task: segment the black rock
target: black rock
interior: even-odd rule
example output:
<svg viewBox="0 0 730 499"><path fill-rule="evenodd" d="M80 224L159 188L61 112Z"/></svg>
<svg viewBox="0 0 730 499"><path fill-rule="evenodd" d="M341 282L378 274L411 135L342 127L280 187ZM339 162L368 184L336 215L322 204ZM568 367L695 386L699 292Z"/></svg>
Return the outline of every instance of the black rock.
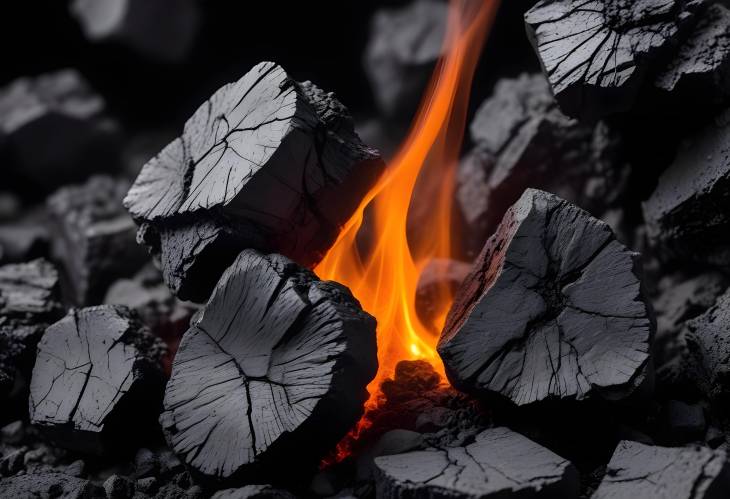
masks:
<svg viewBox="0 0 730 499"><path fill-rule="evenodd" d="M192 321L190 330L186 332L174 361L171 378L167 385L161 422L169 444L182 460L204 476L221 479L253 473L257 479L265 475L256 472L259 464L278 481L286 480L313 463L335 444L359 418L367 393L365 388L376 372L375 320L361 310L347 289L335 283L319 281L314 275L279 255L264 256L246 249L223 275L206 306ZM281 476L280 469L291 469L289 477Z"/></svg>
<svg viewBox="0 0 730 499"><path fill-rule="evenodd" d="M107 176L94 176L83 185L63 187L48 199L47 205L53 232L52 250L55 258L63 263L71 293L71 299L77 305L94 305L102 302L108 286L118 278L132 276L149 258L135 242L135 224L121 203L129 185Z"/></svg>
<svg viewBox="0 0 730 499"><path fill-rule="evenodd" d="M612 457L603 480L591 499L670 497L674 499L718 499L727 497L730 493L730 470L725 452L701 447L670 448L650 446L630 441L621 441Z"/></svg>
<svg viewBox="0 0 730 499"><path fill-rule="evenodd" d="M628 110L633 104L640 88L647 78L652 78L657 63L671 52L683 35L683 31L694 21L694 15L702 4L702 0L542 0L524 15L529 36L561 108L567 115L587 120L592 120L609 114Z"/></svg>
<svg viewBox="0 0 730 499"><path fill-rule="evenodd" d="M38 355L31 380L29 406L31 422L45 431L65 447L89 453L103 453L111 449L118 452L131 447L154 432L164 381L159 360L165 347L147 331L135 314L126 308L106 306L73 309L66 317L49 327L38 346ZM134 428L130 427L130 417L134 422Z"/></svg>
<svg viewBox="0 0 730 499"><path fill-rule="evenodd" d="M174 141L144 167L125 199L125 205L140 226L138 239L148 245L159 260L166 283L181 298L204 302L223 271L242 249L250 248L283 253L306 267L320 260L363 197L380 175L383 165L377 152L365 146L356 135L348 112L331 93L325 93L310 82L296 83L279 66L267 61L256 66L237 82L222 87L186 123L182 136Z"/></svg>
<svg viewBox="0 0 730 499"><path fill-rule="evenodd" d="M2 479L0 486L0 499L41 498L87 499L97 498L106 499L104 489L87 480L74 477L60 473L42 473L24 474Z"/></svg>
<svg viewBox="0 0 730 499"><path fill-rule="evenodd" d="M426 450L375 458L377 498L408 498L429 497L470 498L525 497L558 497L566 499L576 498L578 494L578 474L571 463L527 438L504 427L488 429L479 434L474 442L464 447L454 447Z"/></svg>
<svg viewBox="0 0 730 499"><path fill-rule="evenodd" d="M212 495L211 499L294 499L296 496L285 490L276 488L270 485L248 485L241 488L220 490Z"/></svg>
<svg viewBox="0 0 730 499"><path fill-rule="evenodd" d="M450 381L458 388L470 391L498 393L521 405L550 398L580 399L594 394L612 400L628 397L644 380L648 371L650 344L654 329L651 313L642 292L638 257L617 241L607 225L556 196L529 188L507 213L497 231L489 240L454 302L438 345Z"/></svg>
<svg viewBox="0 0 730 499"><path fill-rule="evenodd" d="M134 495L135 487L135 483L123 476L114 474L104 481L103 486L107 499L130 499Z"/></svg>

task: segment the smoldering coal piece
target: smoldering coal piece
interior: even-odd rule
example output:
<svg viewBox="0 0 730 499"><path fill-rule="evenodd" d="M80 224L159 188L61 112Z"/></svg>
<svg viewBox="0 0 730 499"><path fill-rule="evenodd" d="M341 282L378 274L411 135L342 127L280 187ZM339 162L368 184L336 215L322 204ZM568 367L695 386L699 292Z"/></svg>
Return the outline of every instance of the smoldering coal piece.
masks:
<svg viewBox="0 0 730 499"><path fill-rule="evenodd" d="M266 256L246 249L225 272L204 309L194 318L173 362L172 376L167 386L161 422L169 443L182 460L203 475L211 478L235 480L257 470L271 474L276 481L286 480L280 469L301 470L309 466L334 446L361 415L367 394L365 387L374 376L377 368L374 319L363 311L347 289L335 283L320 281L313 275L279 254Z"/></svg>
<svg viewBox="0 0 730 499"><path fill-rule="evenodd" d="M486 430L477 436L474 443L461 447L448 447L441 449L432 449L388 456L377 457L375 461L377 496L383 498L448 497L463 499L471 498L522 497L557 497L569 499L578 496L578 474L571 463L527 438L504 427L499 427Z"/></svg>
<svg viewBox="0 0 730 499"><path fill-rule="evenodd" d="M220 275L242 249L251 248L282 253L306 267L319 261L383 169L383 163L376 151L365 146L354 132L352 120L344 106L330 93L326 93L309 82L296 83L277 64L266 62L256 66L237 82L221 87L186 123L182 136L171 143L155 158L145 165L125 200L125 205L140 226L139 237L159 259L166 283L182 298L205 301Z"/></svg>
<svg viewBox="0 0 730 499"><path fill-rule="evenodd" d="M730 493L730 469L728 465L726 452L700 447L671 448L645 445L639 442L621 441L608 464L605 477L592 497L596 499L602 499L630 497L638 498L649 497L670 497L678 499L710 499L727 497Z"/></svg>
<svg viewBox="0 0 730 499"><path fill-rule="evenodd" d="M152 336L129 309L104 305L69 311L68 315L48 328L38 346L38 354L31 381L29 407L31 421L64 446L88 453L103 453L110 450L118 451L130 446L138 439L154 430L154 421L159 413L164 381L159 359L164 354L164 345ZM134 433L129 426L130 420L135 422Z"/></svg>
<svg viewBox="0 0 730 499"><path fill-rule="evenodd" d="M694 21L694 15L703 2L697 0L542 0L524 15L529 36L562 110L570 116L588 120L596 119L611 113L625 111L631 107L644 80L652 76L653 66L677 44L682 36L684 27Z"/></svg>
<svg viewBox="0 0 730 499"><path fill-rule="evenodd" d="M488 241L454 302L438 345L450 381L457 387L470 391L498 393L521 405L550 398L582 399L590 395L599 395L608 399L619 399L629 396L645 378L654 326L641 288L638 255L617 242L610 228L584 211L551 194L529 188L507 213L497 231Z"/></svg>

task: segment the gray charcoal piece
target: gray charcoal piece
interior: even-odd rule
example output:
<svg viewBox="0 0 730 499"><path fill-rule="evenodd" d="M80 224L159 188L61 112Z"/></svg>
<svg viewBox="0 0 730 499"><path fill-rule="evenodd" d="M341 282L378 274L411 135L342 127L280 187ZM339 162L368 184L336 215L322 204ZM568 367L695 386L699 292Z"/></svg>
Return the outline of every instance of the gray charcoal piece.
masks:
<svg viewBox="0 0 730 499"><path fill-rule="evenodd" d="M247 486L235 489L225 489L215 492L210 499L295 499L295 495L285 490L276 488L270 485L247 485Z"/></svg>
<svg viewBox="0 0 730 499"><path fill-rule="evenodd" d="M603 480L591 499L655 498L678 499L720 499L730 496L730 469L728 465L726 452L697 446L672 448L653 446L631 441L620 441L609 463Z"/></svg>
<svg viewBox="0 0 730 499"><path fill-rule="evenodd" d="M375 374L377 367L374 318L364 312L346 288L334 282L320 281L313 274L280 255L264 255L246 249L225 272L204 309L194 317L174 360L164 399L164 411L160 418L168 443L183 461L204 476L214 479L238 478L252 473L259 480L258 470L273 472L277 479L282 479L277 470L306 467L330 450L360 417L367 394L365 387Z"/></svg>
<svg viewBox="0 0 730 499"><path fill-rule="evenodd" d="M30 385L29 409L31 422L65 447L88 453L102 454L131 444L154 426L154 421L159 413L164 381L159 359L164 353L164 345L148 332L133 312L126 308L103 305L81 309L72 309L65 317L48 328L38 346L38 353ZM130 429L128 417L134 420L134 433Z"/></svg>
<svg viewBox="0 0 730 499"><path fill-rule="evenodd" d="M730 214L727 209L730 192L730 112L725 111L708 126L687 141L670 167L660 175L656 189L642 207L649 240L658 255L666 260L679 259L697 261L725 267L730 265L730 242L727 236L730 225Z"/></svg>
<svg viewBox="0 0 730 499"><path fill-rule="evenodd" d="M463 447L448 447L441 449L431 449L375 458L376 496L381 499L449 498L462 499L517 497L523 498L546 497L569 499L578 497L578 473L571 463L529 439L507 428L499 427L486 430L477 435L474 442Z"/></svg>
<svg viewBox="0 0 730 499"><path fill-rule="evenodd" d="M610 400L626 398L646 379L654 323L641 286L639 257L617 241L608 225L556 196L539 190L528 189L508 211L496 232L487 242L454 302L437 347L449 379L455 387L468 391L499 394L520 405L552 398L579 400L595 394Z"/></svg>
<svg viewBox="0 0 730 499"><path fill-rule="evenodd" d="M354 131L351 117L344 106L330 93L326 93L309 82L296 83L277 64L266 62L257 65L237 82L223 86L187 120L183 134L145 165L123 202L140 226L138 239L146 244L159 260L166 283L180 298L205 301L223 271L244 248L284 254L304 266L314 265L322 258L362 199L378 178L384 166L379 154L362 143Z"/></svg>
<svg viewBox="0 0 730 499"><path fill-rule="evenodd" d="M28 473L0 479L0 499L60 498L65 499L107 499L103 488L88 480L74 477L62 473L52 472Z"/></svg>
<svg viewBox="0 0 730 499"><path fill-rule="evenodd" d="M200 10L196 0L176 0L173 7L167 0L74 0L70 5L70 11L80 24L86 38L94 42L103 42L112 41L128 47L150 59L171 63L178 63L183 61L192 48L200 26Z"/></svg>
<svg viewBox="0 0 730 499"><path fill-rule="evenodd" d="M144 249L137 245L135 239L136 225L121 203L128 188L128 183L105 176L94 176L84 184L64 187L48 198L47 205L52 233L52 251L56 259L62 263L68 279L72 302L79 306L100 304L103 300L105 293L110 284L119 278L132 276L149 258Z"/></svg>
<svg viewBox="0 0 730 499"><path fill-rule="evenodd" d="M592 120L631 108L644 81L653 77L654 66L680 42L685 28L689 28L703 2L699 0L542 0L524 15L528 35L561 108L567 115L586 120Z"/></svg>
<svg viewBox="0 0 730 499"><path fill-rule="evenodd" d="M433 259L426 264L419 276L416 292L416 310L419 318L424 325L434 328L437 324L436 320L440 309L439 305L455 294L464 278L468 275L472 264L450 259Z"/></svg>
<svg viewBox="0 0 730 499"><path fill-rule="evenodd" d="M363 61L366 73L371 84L379 110L387 117L394 120L409 121L416 109L436 62L442 53L448 11L446 3L438 0L415 0L402 7L383 9L376 12L371 22L369 39Z"/></svg>

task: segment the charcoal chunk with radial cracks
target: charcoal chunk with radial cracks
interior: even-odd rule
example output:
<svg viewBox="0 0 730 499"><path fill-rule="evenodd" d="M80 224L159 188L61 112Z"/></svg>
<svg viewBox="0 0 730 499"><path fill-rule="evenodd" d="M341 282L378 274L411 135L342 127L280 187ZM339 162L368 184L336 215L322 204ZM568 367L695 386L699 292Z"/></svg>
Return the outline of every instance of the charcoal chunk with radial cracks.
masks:
<svg viewBox="0 0 730 499"><path fill-rule="evenodd" d="M461 390L501 394L520 406L549 398L580 399L596 394L608 399L620 399L629 396L646 378L654 323L641 287L638 255L619 243L608 226L577 207L549 193L528 189L508 211L496 232L487 242L454 302L438 345L450 381Z"/></svg>
<svg viewBox="0 0 730 499"><path fill-rule="evenodd" d="M104 305L80 309L73 309L62 319L49 327L38 345L38 353L31 381L29 406L31 422L39 427L65 447L89 453L100 454L129 447L154 430L164 387L164 378L159 358L164 354L164 345L149 333L133 312L126 308ZM129 420L136 422L134 432L130 431Z"/></svg>
<svg viewBox="0 0 730 499"><path fill-rule="evenodd" d="M374 318L363 311L347 289L337 283L320 281L313 274L280 255L262 255L252 250L244 250L225 272L207 304L194 318L180 345L166 390L161 422L169 444L182 460L203 476L235 482L244 477L255 476L258 480L270 473L275 480L281 481L280 469L301 470L315 464L355 423L361 415L367 394L366 387L375 374L377 367Z"/></svg>
<svg viewBox="0 0 730 499"><path fill-rule="evenodd" d="M620 441L608 465L605 476L592 498L595 499L669 497L676 499L719 499L730 496L730 469L725 451L696 446L672 448L647 445L632 441Z"/></svg>
<svg viewBox="0 0 730 499"><path fill-rule="evenodd" d="M642 85L647 77L651 78L657 62L670 53L694 20L703 0L542 0L525 14L527 32L561 108L569 116L590 120L615 112L625 111L632 106Z"/></svg>
<svg viewBox="0 0 730 499"><path fill-rule="evenodd" d="M498 427L486 430L477 435L474 442L462 447L450 447L424 450L375 458L377 497L385 498L445 497L463 499L510 497L558 497L568 499L578 497L578 473L571 463L529 439L504 427Z"/></svg>

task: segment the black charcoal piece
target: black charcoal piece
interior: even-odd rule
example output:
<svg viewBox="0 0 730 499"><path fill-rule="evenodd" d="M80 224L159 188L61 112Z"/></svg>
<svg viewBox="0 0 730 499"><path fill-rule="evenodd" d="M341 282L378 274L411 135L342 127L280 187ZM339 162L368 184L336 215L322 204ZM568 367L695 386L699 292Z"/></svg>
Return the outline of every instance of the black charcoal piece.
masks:
<svg viewBox="0 0 730 499"><path fill-rule="evenodd" d="M45 431L65 447L89 453L100 453L127 448L154 431L156 418L159 413L164 381L159 359L164 352L164 346L148 332L133 312L125 308L106 305L72 310L65 317L48 328L38 346L38 353L31 381L29 407L31 422ZM128 425L134 420L134 432Z"/></svg>
<svg viewBox="0 0 730 499"><path fill-rule="evenodd" d="M447 19L447 3L435 0L415 0L403 7L386 9L376 12L371 22L369 41L365 51L364 62L365 71L372 86L377 105L381 112L392 120L409 121L415 111L436 62L441 54Z"/></svg>
<svg viewBox="0 0 730 499"><path fill-rule="evenodd" d="M121 204L129 184L106 176L94 176L84 184L64 187L52 195L47 202L52 232L52 251L56 259L62 262L71 292L71 300L77 305L95 305L102 302L108 286L118 278L132 276L148 259L145 250L135 243L136 228L134 222Z"/></svg>
<svg viewBox="0 0 730 499"><path fill-rule="evenodd" d="M438 345L450 381L458 388L469 391L498 393L521 405L550 398L579 399L596 394L611 400L626 398L645 379L654 324L641 288L639 256L618 242L608 226L577 207L549 193L528 188L516 204L509 209L497 231L487 242L454 302Z"/></svg>
<svg viewBox="0 0 730 499"><path fill-rule="evenodd" d="M722 266L730 265L730 246L727 235L730 228L730 213L727 208L730 197L730 112L725 111L709 126L688 140L673 163L660 177L656 189L643 206L648 238L658 254L665 259L687 259Z"/></svg>
<svg viewBox="0 0 730 499"><path fill-rule="evenodd" d="M375 458L377 496L384 499L430 497L447 497L457 499L466 499L508 497L558 497L566 499L576 498L578 494L578 474L571 463L527 438L504 427L488 429L476 436L475 442L463 447L449 447L441 449L432 449Z"/></svg>
<svg viewBox="0 0 730 499"><path fill-rule="evenodd" d="M295 499L295 495L285 490L276 488L270 485L249 485L236 489L226 489L216 492L210 499Z"/></svg>
<svg viewBox="0 0 730 499"><path fill-rule="evenodd" d="M69 182L82 180L92 172L109 171L119 165L114 163L118 146L118 126L105 116L105 104L103 99L93 91L83 77L76 70L66 69L32 78L19 78L0 90L0 139L5 135L5 141L0 140L0 149L7 158L7 167L12 174L22 180L31 182L49 191Z"/></svg>
<svg viewBox="0 0 730 499"><path fill-rule="evenodd" d="M193 46L200 24L198 3L193 0L177 0L172 8L167 0L74 0L70 6L70 12L79 22L87 39L96 42L112 41L127 46L148 58L166 62L181 62Z"/></svg>
<svg viewBox="0 0 730 499"><path fill-rule="evenodd" d="M284 254L305 267L317 263L336 238L342 225L346 222L382 171L383 163L376 151L365 146L354 132L352 121L345 107L330 93L325 93L310 82L296 83L277 64L266 62L257 65L237 82L222 87L187 121L182 135L146 164L125 199L125 205L140 226L138 239L148 245L159 261L166 282L180 298L205 301L223 271L243 248L251 248Z"/></svg>
<svg viewBox="0 0 730 499"><path fill-rule="evenodd" d="M331 449L361 415L367 393L365 388L376 372L375 320L363 311L347 289L335 283L320 281L312 274L280 255L264 256L252 250L245 250L225 272L204 309L195 316L181 343L173 364L171 378L167 385L161 422L169 444L183 461L205 476L221 479L245 475L261 464L279 480L286 480L277 471L305 467Z"/></svg>
<svg viewBox="0 0 730 499"><path fill-rule="evenodd" d="M90 481L55 472L22 474L2 479L0 485L0 499L51 498L74 499L105 499L106 497L104 489Z"/></svg>
<svg viewBox="0 0 730 499"><path fill-rule="evenodd" d="M674 48L681 38L685 27L692 22L702 0L542 0L524 15L529 36L561 109L568 115L589 121L613 113L628 110L632 105L642 84L653 75L654 66Z"/></svg>
<svg viewBox="0 0 730 499"><path fill-rule="evenodd" d="M671 497L673 499L721 499L730 496L730 470L725 452L701 447L684 447L673 448L652 446L630 441L621 441L615 451L608 465L604 479L591 499L646 498Z"/></svg>

